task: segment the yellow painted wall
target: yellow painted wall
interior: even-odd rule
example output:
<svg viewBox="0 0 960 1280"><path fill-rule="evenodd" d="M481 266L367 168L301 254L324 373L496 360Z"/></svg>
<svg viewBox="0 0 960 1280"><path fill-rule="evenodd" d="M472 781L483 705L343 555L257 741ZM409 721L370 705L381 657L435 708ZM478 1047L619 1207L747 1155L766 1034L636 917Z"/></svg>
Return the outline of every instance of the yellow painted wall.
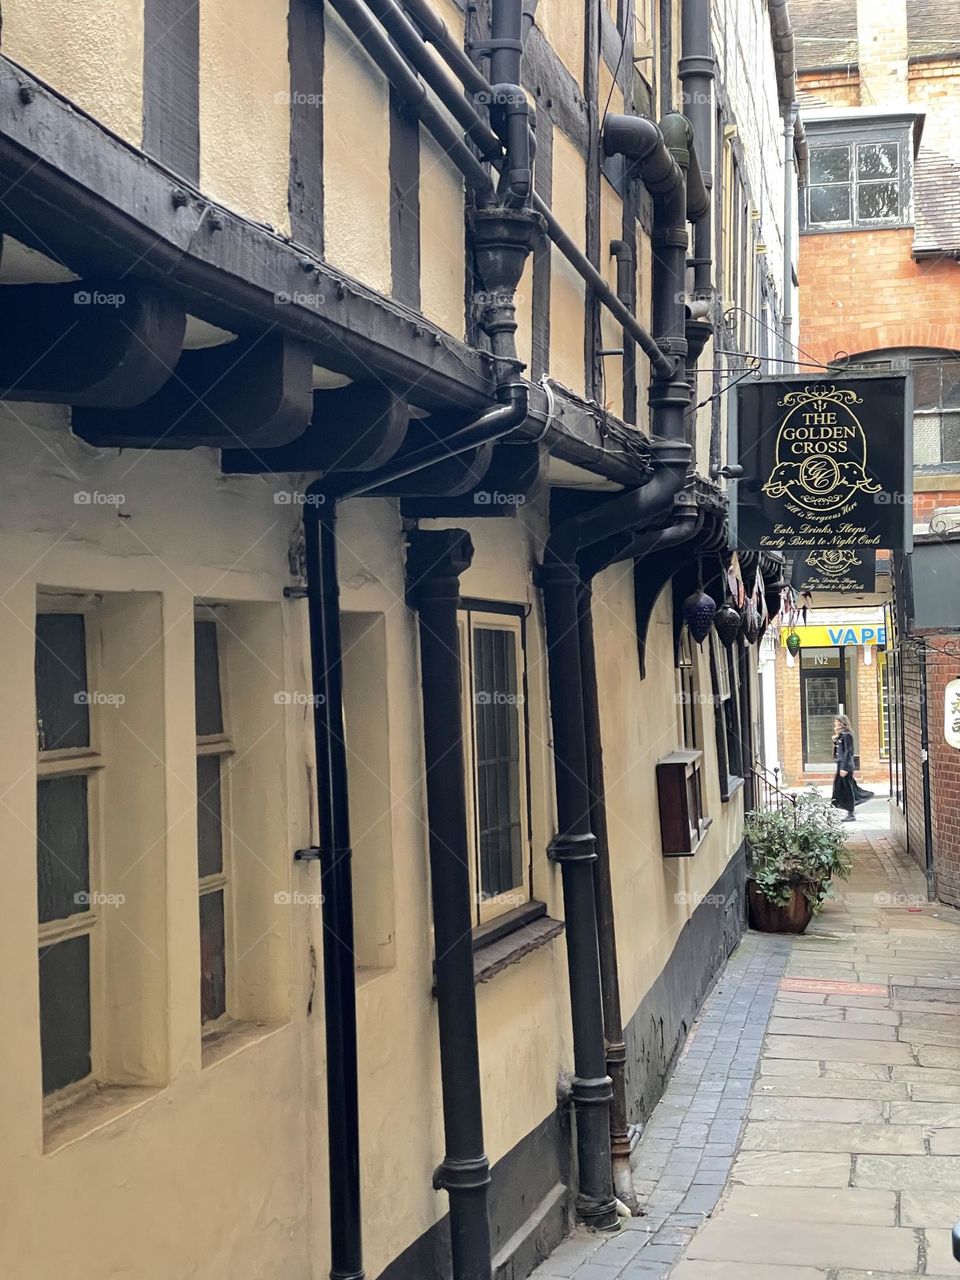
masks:
<svg viewBox="0 0 960 1280"><path fill-rule="evenodd" d="M62 0L5 0L2 9L2 31L0 52L19 63L137 147L142 140L143 0L93 0L80 4L64 4Z"/></svg>
<svg viewBox="0 0 960 1280"><path fill-rule="evenodd" d="M281 232L289 232L288 190L289 174L289 74L286 0L264 0L240 6L230 0L200 0L200 186L205 192L248 217L267 222Z"/></svg>
<svg viewBox="0 0 960 1280"><path fill-rule="evenodd" d="M544 0L538 6L536 12L536 23L578 84L582 85L584 66L584 9L582 5L565 0Z"/></svg>
<svg viewBox="0 0 960 1280"><path fill-rule="evenodd" d="M581 278L555 247L551 249L550 348L550 375L575 393L583 394L585 384L584 317L585 286ZM586 183L584 160L571 140L556 128L553 136L552 211L579 247L584 250L586 229L585 195Z"/></svg>
<svg viewBox="0 0 960 1280"><path fill-rule="evenodd" d="M324 80L324 220L325 256L333 265L383 293L391 292L389 156L389 87L331 10L327 11Z"/></svg>

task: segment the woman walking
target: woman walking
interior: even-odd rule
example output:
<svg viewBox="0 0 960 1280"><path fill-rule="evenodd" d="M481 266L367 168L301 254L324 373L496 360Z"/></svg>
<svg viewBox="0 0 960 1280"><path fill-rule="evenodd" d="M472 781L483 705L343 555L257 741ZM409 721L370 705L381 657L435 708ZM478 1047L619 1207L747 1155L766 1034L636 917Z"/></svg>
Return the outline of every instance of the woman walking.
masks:
<svg viewBox="0 0 960 1280"><path fill-rule="evenodd" d="M872 798L873 793L859 787L855 780L855 753L852 726L849 717L841 715L834 719L834 756L837 766L833 787L832 804L836 807L847 811L843 821L850 822L855 821L855 806Z"/></svg>

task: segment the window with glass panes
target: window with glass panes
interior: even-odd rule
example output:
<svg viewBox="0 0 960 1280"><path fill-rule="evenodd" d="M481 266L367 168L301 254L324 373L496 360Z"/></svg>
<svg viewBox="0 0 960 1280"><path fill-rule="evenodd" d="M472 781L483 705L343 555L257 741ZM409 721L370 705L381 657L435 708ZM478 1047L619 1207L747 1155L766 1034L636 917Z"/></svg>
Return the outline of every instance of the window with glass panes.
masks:
<svg viewBox="0 0 960 1280"><path fill-rule="evenodd" d="M465 706L465 754L468 794L473 820L470 836L476 924L522 905L530 896L530 852L527 801L527 733L525 712L522 617L484 610L466 610L461 619Z"/></svg>
<svg viewBox="0 0 960 1280"><path fill-rule="evenodd" d="M809 180L804 196L805 221L808 228L847 227L862 225L899 224L905 219L909 202L906 175L905 137L846 141L811 141L809 152Z"/></svg>
<svg viewBox="0 0 960 1280"><path fill-rule="evenodd" d="M43 606L36 616L35 669L37 731L37 852L40 1032L43 1092L45 1096L92 1076L93 1055L91 978L99 923L95 897L98 875L96 831L97 775L103 761L95 747L95 707L91 708L89 696L93 617L80 612L44 611Z"/></svg>
<svg viewBox="0 0 960 1280"><path fill-rule="evenodd" d="M227 732L220 624L214 613L202 609L194 620L197 757L197 818L199 897L201 1023L213 1023L227 1014L228 948L230 928L230 892L227 763L233 748Z"/></svg>
<svg viewBox="0 0 960 1280"><path fill-rule="evenodd" d="M681 708L682 746L691 750L699 749L697 725L697 700L698 694L692 642L685 627L681 634L678 665L679 693Z"/></svg>
<svg viewBox="0 0 960 1280"><path fill-rule="evenodd" d="M855 362L872 368L911 372L913 385L913 459L915 467L953 469L960 463L960 353L919 347L861 353L855 357Z"/></svg>

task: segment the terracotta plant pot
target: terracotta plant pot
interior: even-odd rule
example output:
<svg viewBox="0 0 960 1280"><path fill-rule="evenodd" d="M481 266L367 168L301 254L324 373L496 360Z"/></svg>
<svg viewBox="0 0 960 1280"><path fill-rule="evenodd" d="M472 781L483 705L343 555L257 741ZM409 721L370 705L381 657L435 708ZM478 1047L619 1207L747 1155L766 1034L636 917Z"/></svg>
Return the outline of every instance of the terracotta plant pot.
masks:
<svg viewBox="0 0 960 1280"><path fill-rule="evenodd" d="M754 929L765 932L803 934L813 916L813 906L799 889L794 889L790 900L784 906L774 904L759 891L755 882L748 879L747 892L750 925Z"/></svg>

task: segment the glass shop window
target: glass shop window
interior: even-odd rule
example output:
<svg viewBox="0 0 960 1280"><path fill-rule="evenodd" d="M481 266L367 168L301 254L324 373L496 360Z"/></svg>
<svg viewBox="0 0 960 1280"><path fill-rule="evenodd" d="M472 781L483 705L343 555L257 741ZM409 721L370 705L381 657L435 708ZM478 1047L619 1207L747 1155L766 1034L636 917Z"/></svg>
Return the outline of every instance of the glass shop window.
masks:
<svg viewBox="0 0 960 1280"><path fill-rule="evenodd" d="M919 358L910 362L914 385L914 462L916 467L938 467L960 463L960 358L931 359Z"/></svg>
<svg viewBox="0 0 960 1280"><path fill-rule="evenodd" d="M461 617L461 636L465 702L464 743L467 772L468 803L473 816L471 839L471 873L476 925L526 904L531 897L531 853L529 832L523 619L514 615L470 611Z"/></svg>
<svg viewBox="0 0 960 1280"><path fill-rule="evenodd" d="M195 652L197 811L199 907L201 962L200 985L201 1023L213 1024L227 1014L228 951L231 929L230 825L229 820L229 760L234 748L227 727L220 622L213 613L202 609L194 619Z"/></svg>
<svg viewBox="0 0 960 1280"><path fill-rule="evenodd" d="M45 1096L92 1076L92 1021L91 975L96 961L100 922L96 901L99 877L97 829L99 773L103 763L95 744L97 740L96 707L90 707L92 648L96 627L82 612L39 612L36 619L35 677L37 720L37 848L40 1026L43 1092Z"/></svg>
<svg viewBox="0 0 960 1280"><path fill-rule="evenodd" d="M909 203L902 143L896 140L880 139L854 142L822 143L810 146L810 175L805 194L805 222L808 228L871 226L903 223Z"/></svg>

